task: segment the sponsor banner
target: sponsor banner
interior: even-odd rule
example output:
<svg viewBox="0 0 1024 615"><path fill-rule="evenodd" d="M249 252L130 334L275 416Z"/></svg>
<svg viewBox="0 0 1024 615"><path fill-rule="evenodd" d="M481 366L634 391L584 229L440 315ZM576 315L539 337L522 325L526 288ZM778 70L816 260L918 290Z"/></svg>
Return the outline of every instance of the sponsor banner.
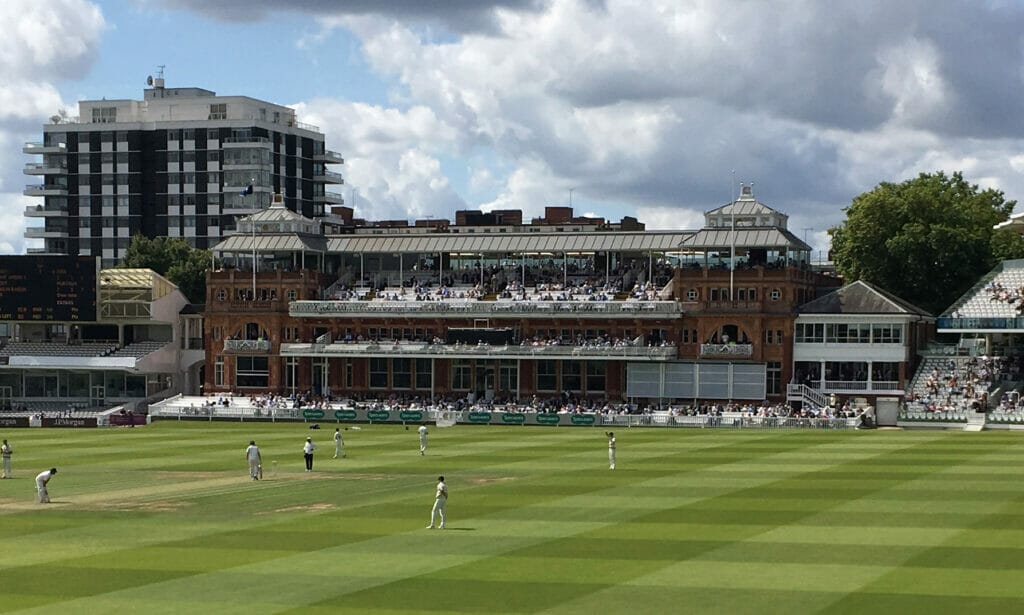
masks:
<svg viewBox="0 0 1024 615"><path fill-rule="evenodd" d="M576 425L594 425L596 420L596 415L592 414L575 414L571 416L571 424Z"/></svg>
<svg viewBox="0 0 1024 615"><path fill-rule="evenodd" d="M132 413L123 415L119 414L113 414L109 416L109 424L112 426L141 426L146 424L146 415Z"/></svg>
<svg viewBox="0 0 1024 615"><path fill-rule="evenodd" d="M419 411L414 411L408 410L406 411L401 411L399 415L400 420L404 421L415 422L419 422L423 421L423 412Z"/></svg>
<svg viewBox="0 0 1024 615"><path fill-rule="evenodd" d="M28 417L6 417L0 416L0 427L30 427L30 421Z"/></svg>
<svg viewBox="0 0 1024 615"><path fill-rule="evenodd" d="M492 418L492 414L488 412L470 412L468 415L468 422L475 424L489 424Z"/></svg>
<svg viewBox="0 0 1024 615"><path fill-rule="evenodd" d="M89 417L85 418L42 418L41 423L42 427L64 427L87 428L93 428L97 427L97 419L94 417Z"/></svg>
<svg viewBox="0 0 1024 615"><path fill-rule="evenodd" d="M303 417L306 419L312 419L316 420L323 419L325 415L324 411L320 409L307 409L303 411Z"/></svg>
<svg viewBox="0 0 1024 615"><path fill-rule="evenodd" d="M526 420L526 415L521 413L501 413L501 422L505 424L525 424Z"/></svg>
<svg viewBox="0 0 1024 615"><path fill-rule="evenodd" d="M334 416L336 420L343 421L356 421L358 416L355 410L344 410L338 410L334 412Z"/></svg>
<svg viewBox="0 0 1024 615"><path fill-rule="evenodd" d="M560 421L560 417L558 414L548 413L540 413L535 415L535 420L537 424L542 425L558 425Z"/></svg>
<svg viewBox="0 0 1024 615"><path fill-rule="evenodd" d="M373 421L385 422L390 420L390 411L385 410L376 409L378 410L371 410L367 412L367 419L372 422Z"/></svg>

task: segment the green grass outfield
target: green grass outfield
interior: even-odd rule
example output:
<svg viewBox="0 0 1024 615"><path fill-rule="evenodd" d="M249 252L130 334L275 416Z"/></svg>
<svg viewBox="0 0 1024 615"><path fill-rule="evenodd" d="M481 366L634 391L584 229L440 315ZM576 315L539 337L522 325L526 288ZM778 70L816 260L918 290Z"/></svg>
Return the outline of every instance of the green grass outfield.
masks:
<svg viewBox="0 0 1024 615"><path fill-rule="evenodd" d="M429 454L420 457L415 430L380 425L345 432L348 458L333 461L332 426L314 433L298 425L162 422L144 428L101 430L25 429L0 432L14 446L15 479L0 481L0 613L370 613L553 613L599 615L606 613L1011 613L1024 608L1024 434L1010 433L631 429L618 431L618 470L608 471L606 441L600 428L468 426L431 430ZM450 492L448 530L425 530L438 474L447 476ZM242 451L253 437L263 450L265 481L250 482ZM50 488L53 505L35 505L33 476L54 464L60 469ZM312 434L319 444L315 473L303 472L301 445Z"/></svg>

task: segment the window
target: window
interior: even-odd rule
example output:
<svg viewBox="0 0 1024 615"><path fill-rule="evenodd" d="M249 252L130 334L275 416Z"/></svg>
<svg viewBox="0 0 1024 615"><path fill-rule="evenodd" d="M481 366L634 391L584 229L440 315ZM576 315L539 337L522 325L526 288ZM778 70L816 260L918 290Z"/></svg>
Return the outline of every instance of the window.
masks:
<svg viewBox="0 0 1024 615"><path fill-rule="evenodd" d="M499 391L515 392L518 388L518 366L515 360L502 360L499 365Z"/></svg>
<svg viewBox="0 0 1024 615"><path fill-rule="evenodd" d="M298 369L298 359L295 357L287 357L285 360L285 371L284 375L285 387L288 390L293 390L297 387L296 377Z"/></svg>
<svg viewBox="0 0 1024 615"><path fill-rule="evenodd" d="M432 378L431 359L415 359L415 388L419 390L427 391L431 390Z"/></svg>
<svg viewBox="0 0 1024 615"><path fill-rule="evenodd" d="M555 360L541 360L537 361L536 372L536 389L540 391L557 391L557 368Z"/></svg>
<svg viewBox="0 0 1024 615"><path fill-rule="evenodd" d="M268 357L251 357L237 356L236 379L236 385L240 388L264 388L268 386L269 376Z"/></svg>
<svg viewBox="0 0 1024 615"><path fill-rule="evenodd" d="M296 300L297 296L297 291L294 289L290 289L288 290L287 291L287 300L292 301Z"/></svg>
<svg viewBox="0 0 1024 615"><path fill-rule="evenodd" d="M561 389L564 391L583 391L583 365L578 361L562 361L562 384Z"/></svg>
<svg viewBox="0 0 1024 615"><path fill-rule="evenodd" d="M412 360L407 358L397 358L392 360L392 388L397 389L407 389L411 388L412 376Z"/></svg>
<svg viewBox="0 0 1024 615"><path fill-rule="evenodd" d="M227 296L226 290L223 288L219 288L216 292L216 296L217 300L222 302L226 300Z"/></svg>
<svg viewBox="0 0 1024 615"><path fill-rule="evenodd" d="M698 291L694 288L689 288L686 295L688 301L696 301L698 298Z"/></svg>
<svg viewBox="0 0 1024 615"><path fill-rule="evenodd" d="M458 359L453 362L452 369L452 390L469 390L471 383L471 369L469 360L465 359Z"/></svg>
<svg viewBox="0 0 1024 615"><path fill-rule="evenodd" d="M902 325L896 324L887 324L883 325L873 325L872 330L872 341L877 344L882 343L886 344L897 343L901 343L902 339Z"/></svg>
<svg viewBox="0 0 1024 615"><path fill-rule="evenodd" d="M781 291L777 288L771 290L769 294L769 299L773 302L778 302L781 298Z"/></svg>
<svg viewBox="0 0 1024 615"><path fill-rule="evenodd" d="M219 387L224 385L224 360L223 356L215 356L214 371L214 385Z"/></svg>
<svg viewBox="0 0 1024 615"><path fill-rule="evenodd" d="M117 107L96 107L92 109L92 123L115 123L117 120Z"/></svg>
<svg viewBox="0 0 1024 615"><path fill-rule="evenodd" d="M369 358L369 384L370 388L375 388L382 389L387 388L388 364L388 360L384 358Z"/></svg>
<svg viewBox="0 0 1024 615"><path fill-rule="evenodd" d="M798 323L796 326L795 343L824 343L824 324L820 323Z"/></svg>
<svg viewBox="0 0 1024 615"><path fill-rule="evenodd" d="M224 102L220 104L211 104L208 119L211 120L222 120L227 119L227 106Z"/></svg>
<svg viewBox="0 0 1024 615"><path fill-rule="evenodd" d="M779 345L783 344L783 330L776 330L775 333L775 344Z"/></svg>
<svg viewBox="0 0 1024 615"><path fill-rule="evenodd" d="M766 394L770 396L773 395L780 395L782 391L782 362L768 361L767 368Z"/></svg>
<svg viewBox="0 0 1024 615"><path fill-rule="evenodd" d="M585 363L586 367L586 391L594 393L599 392L605 392L605 387L607 363L600 361L589 361Z"/></svg>

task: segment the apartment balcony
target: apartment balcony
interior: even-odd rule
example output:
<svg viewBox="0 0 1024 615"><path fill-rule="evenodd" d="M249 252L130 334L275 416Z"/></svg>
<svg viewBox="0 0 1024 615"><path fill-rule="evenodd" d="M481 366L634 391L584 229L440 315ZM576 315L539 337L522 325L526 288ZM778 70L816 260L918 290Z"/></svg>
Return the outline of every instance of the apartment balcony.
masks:
<svg viewBox="0 0 1024 615"><path fill-rule="evenodd" d="M340 193L330 192L326 192L322 194L315 195L313 200L318 203L339 204L339 205L344 204L344 198Z"/></svg>
<svg viewBox="0 0 1024 615"><path fill-rule="evenodd" d="M23 193L26 196L30 196L34 197L41 196L65 196L69 193L67 187L63 186L44 184L35 184L31 185L27 185Z"/></svg>
<svg viewBox="0 0 1024 615"><path fill-rule="evenodd" d="M23 172L27 175L46 175L65 174L68 172L66 167L57 165L50 163L27 163Z"/></svg>
<svg viewBox="0 0 1024 615"><path fill-rule="evenodd" d="M269 353L272 343L268 340L238 340L230 339L224 341L224 351L228 353L251 353L262 354Z"/></svg>
<svg viewBox="0 0 1024 615"><path fill-rule="evenodd" d="M268 137L229 137L222 141L222 148L258 147L273 148L273 143Z"/></svg>
<svg viewBox="0 0 1024 615"><path fill-rule="evenodd" d="M234 170L245 170L249 169L265 171L273 171L273 164L269 162L264 163L260 162L235 162L221 161L221 170L225 171Z"/></svg>
<svg viewBox="0 0 1024 615"><path fill-rule="evenodd" d="M729 344L701 344L700 349L700 355L702 358L707 357L750 357L753 353L753 344Z"/></svg>
<svg viewBox="0 0 1024 615"><path fill-rule="evenodd" d="M69 234L67 229L48 229L44 227L26 227L24 237L28 239L68 238Z"/></svg>
<svg viewBox="0 0 1024 615"><path fill-rule="evenodd" d="M58 217L62 217L67 216L67 207L57 208L52 207L48 208L41 205L30 205L25 207L24 216L26 217L35 218Z"/></svg>
<svg viewBox="0 0 1024 615"><path fill-rule="evenodd" d="M323 171L314 174L313 181L326 183L339 184L344 184L344 178L342 174L330 171Z"/></svg>
<svg viewBox="0 0 1024 615"><path fill-rule="evenodd" d="M62 143L55 145L46 145L41 142L26 142L23 146L23 153L32 155L51 154L61 154L66 153L66 144Z"/></svg>
<svg viewBox="0 0 1024 615"><path fill-rule="evenodd" d="M323 153L314 155L314 160L320 162L331 164L344 164L344 159L340 153L326 149Z"/></svg>

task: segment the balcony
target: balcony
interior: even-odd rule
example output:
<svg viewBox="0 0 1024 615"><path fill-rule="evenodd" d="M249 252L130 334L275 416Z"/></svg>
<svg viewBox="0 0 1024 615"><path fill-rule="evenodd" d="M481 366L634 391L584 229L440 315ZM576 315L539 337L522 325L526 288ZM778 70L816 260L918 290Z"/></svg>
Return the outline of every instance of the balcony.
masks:
<svg viewBox="0 0 1024 615"><path fill-rule="evenodd" d="M809 384L809 388L824 394L852 394L856 393L869 394L878 394L903 395L904 388L899 381L843 381L827 380L823 382L817 381Z"/></svg>
<svg viewBox="0 0 1024 615"><path fill-rule="evenodd" d="M314 160L330 164L344 164L344 159L340 153L330 150L326 150L322 153L314 155Z"/></svg>
<svg viewBox="0 0 1024 615"><path fill-rule="evenodd" d="M34 218L57 217L62 217L67 215L67 208L65 207L60 208L54 207L45 207L42 205L30 205L25 207L24 216Z"/></svg>
<svg viewBox="0 0 1024 615"><path fill-rule="evenodd" d="M323 171L314 173L313 180L317 182L340 184L344 184L344 179L342 174L330 171Z"/></svg>
<svg viewBox="0 0 1024 615"><path fill-rule="evenodd" d="M390 342L346 343L336 342L332 343L286 343L281 345L280 356L351 357L398 356L414 358L485 358L556 359L619 358L634 361L669 361L679 357L675 346L655 347L614 346L606 347L559 345L544 346L435 344L419 342Z"/></svg>
<svg viewBox="0 0 1024 615"><path fill-rule="evenodd" d="M344 204L344 197L339 193L327 191L322 194L314 195L314 202L320 203L337 204Z"/></svg>
<svg viewBox="0 0 1024 615"><path fill-rule="evenodd" d="M273 144L269 138L265 137L230 137L223 140L222 147L227 148L236 147L251 147L255 146L260 147L272 148Z"/></svg>
<svg viewBox="0 0 1024 615"><path fill-rule="evenodd" d="M294 301L289 304L289 314L294 317L379 317L385 315L400 315L405 318L436 318L440 314L455 316L501 318L541 318L548 319L555 317L598 319L662 319L679 317L683 311L675 301L561 301L498 302L492 301L451 300L447 301Z"/></svg>
<svg viewBox="0 0 1024 615"><path fill-rule="evenodd" d="M56 165L52 163L27 163L24 169L24 174L31 175L65 174L68 172L65 166Z"/></svg>
<svg viewBox="0 0 1024 615"><path fill-rule="evenodd" d="M23 193L26 196L65 196L68 194L68 190L66 186L62 186L46 184L35 184L31 185L27 185Z"/></svg>
<svg viewBox="0 0 1024 615"><path fill-rule="evenodd" d="M23 153L32 155L47 154L59 154L66 153L66 144L62 143L55 145L46 145L41 142L26 142L23 146Z"/></svg>
<svg viewBox="0 0 1024 615"><path fill-rule="evenodd" d="M224 341L224 351L231 353L268 353L271 348L271 342L268 340L236 340L230 339Z"/></svg>
<svg viewBox="0 0 1024 615"><path fill-rule="evenodd" d="M700 357L750 357L753 353L753 344L733 344L701 344L700 349Z"/></svg>
<svg viewBox="0 0 1024 615"><path fill-rule="evenodd" d="M70 236L67 229L48 229L44 227L26 227L24 237L28 239L66 238Z"/></svg>

